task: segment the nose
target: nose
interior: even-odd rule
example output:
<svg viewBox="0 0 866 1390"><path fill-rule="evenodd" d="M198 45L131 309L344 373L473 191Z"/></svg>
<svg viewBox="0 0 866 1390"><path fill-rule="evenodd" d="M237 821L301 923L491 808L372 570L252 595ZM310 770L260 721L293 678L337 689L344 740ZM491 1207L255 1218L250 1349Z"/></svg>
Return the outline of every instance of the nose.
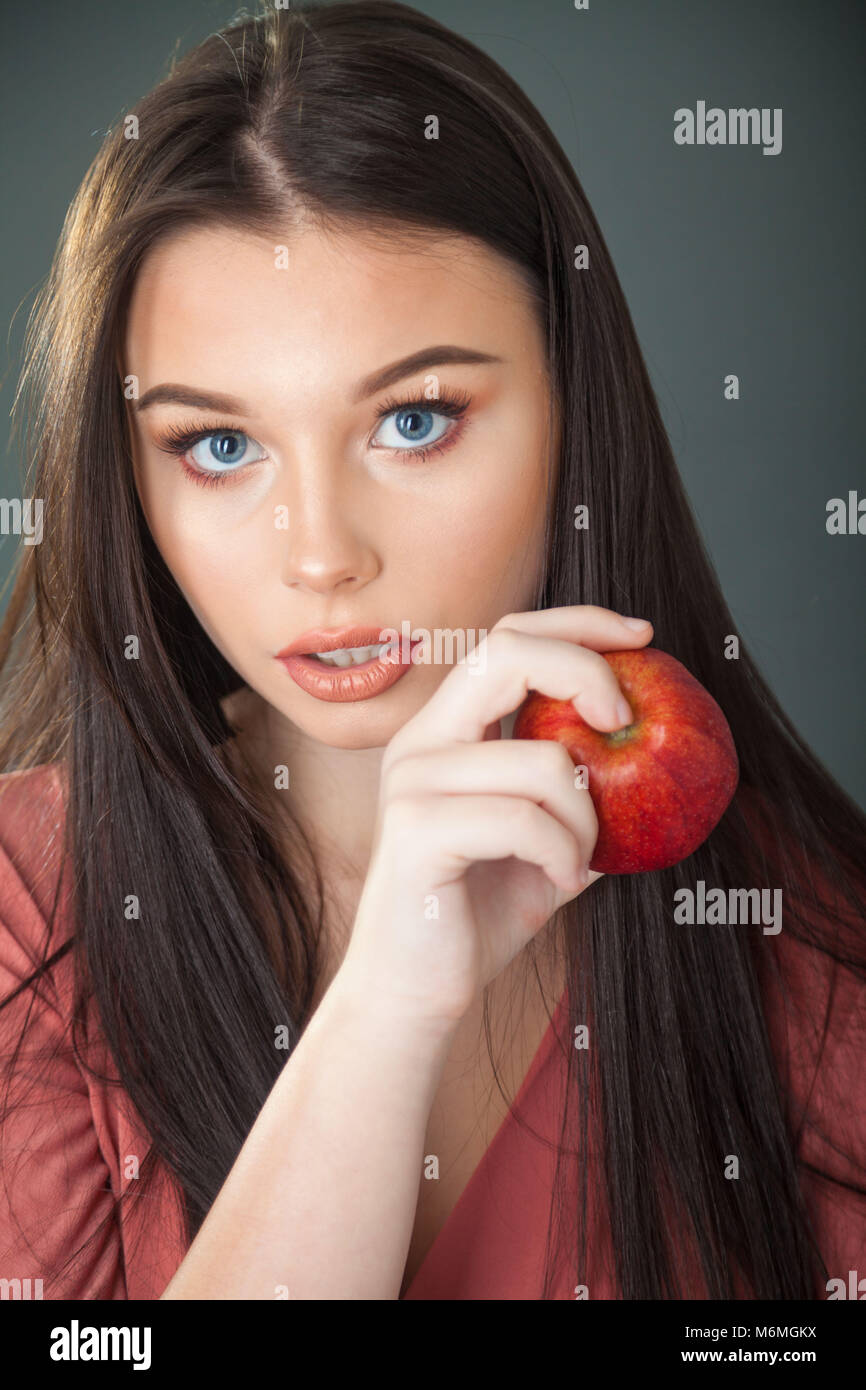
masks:
<svg viewBox="0 0 866 1390"><path fill-rule="evenodd" d="M372 541L375 533L373 508L364 506L356 485L333 470L322 469L311 476L312 470L300 469L284 515L275 519L282 542L282 582L288 588L321 595L337 590L362 588L376 576L380 568L378 552Z"/></svg>

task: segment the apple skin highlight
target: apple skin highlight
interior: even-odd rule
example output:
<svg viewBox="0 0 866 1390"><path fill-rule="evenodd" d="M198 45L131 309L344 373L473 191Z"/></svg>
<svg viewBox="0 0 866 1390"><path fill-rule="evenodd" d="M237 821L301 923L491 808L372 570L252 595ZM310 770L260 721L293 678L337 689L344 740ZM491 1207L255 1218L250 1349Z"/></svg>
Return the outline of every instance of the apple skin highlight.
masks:
<svg viewBox="0 0 866 1390"><path fill-rule="evenodd" d="M563 743L574 764L588 768L588 786L600 829L590 869L607 874L628 874L668 868L688 857L706 840L731 802L739 780L739 764L730 728L716 701L679 661L661 650L650 648L604 653L635 716L633 724L622 730L601 732L588 725L570 701L551 699L533 690L518 711L513 733L514 739L546 739Z"/></svg>

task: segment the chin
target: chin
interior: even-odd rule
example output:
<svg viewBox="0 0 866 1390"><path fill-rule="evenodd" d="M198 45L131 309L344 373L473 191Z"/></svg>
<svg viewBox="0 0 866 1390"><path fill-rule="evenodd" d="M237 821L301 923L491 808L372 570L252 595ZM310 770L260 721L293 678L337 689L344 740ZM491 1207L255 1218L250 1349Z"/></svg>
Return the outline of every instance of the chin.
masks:
<svg viewBox="0 0 866 1390"><path fill-rule="evenodd" d="M285 719L308 738L328 747L355 750L384 748L399 729L423 707L431 692L427 689L412 692L396 688L368 699L355 701L320 701L299 691L296 698L271 702Z"/></svg>
<svg viewBox="0 0 866 1390"><path fill-rule="evenodd" d="M402 717L393 714L389 717L375 715L357 705L351 710L332 705L327 706L324 715L317 718L314 713L306 717L299 717L297 710L290 711L286 709L280 711L289 722L309 739L328 747L350 750L383 749L401 726L410 718L413 711L409 711Z"/></svg>

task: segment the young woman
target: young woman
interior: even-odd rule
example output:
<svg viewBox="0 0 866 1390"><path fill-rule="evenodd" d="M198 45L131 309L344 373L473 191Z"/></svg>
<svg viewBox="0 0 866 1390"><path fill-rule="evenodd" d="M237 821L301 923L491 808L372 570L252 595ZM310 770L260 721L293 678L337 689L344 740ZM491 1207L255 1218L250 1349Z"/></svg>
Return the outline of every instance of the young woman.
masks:
<svg viewBox="0 0 866 1390"><path fill-rule="evenodd" d="M366 1L247 17L199 46L108 136L72 206L30 333L17 409L45 518L43 544L26 548L4 628L5 695L0 806L1 1275L42 1280L45 1298L821 1298L861 1260L865 1245L863 815L798 737L743 646L728 660L734 627L684 495L619 282L583 190L546 124L503 70L471 45L407 6ZM665 871L612 877L587 871L599 827L562 747L508 737L528 689L569 700L602 732L635 718L601 653L652 644L679 658L724 708L740 756L740 787L719 826L690 858ZM718 888L782 890L784 926L678 924L674 894L701 883ZM466 634L466 660L414 660L414 646L377 655L385 630Z"/></svg>

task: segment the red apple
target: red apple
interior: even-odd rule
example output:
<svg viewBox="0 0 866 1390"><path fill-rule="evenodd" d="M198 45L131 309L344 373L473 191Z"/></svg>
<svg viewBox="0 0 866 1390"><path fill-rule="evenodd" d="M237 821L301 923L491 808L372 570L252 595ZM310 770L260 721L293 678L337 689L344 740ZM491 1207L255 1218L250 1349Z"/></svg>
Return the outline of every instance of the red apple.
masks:
<svg viewBox="0 0 866 1390"><path fill-rule="evenodd" d="M619 731L601 732L588 725L571 703L531 692L517 714L513 736L517 739L547 739L563 743L575 765L587 767L587 785L598 817L599 833L590 868L609 875L664 869L686 858L708 837L731 801L738 782L739 765L730 729L718 704L681 663L667 653L650 647L604 654L635 716L633 724Z"/></svg>

